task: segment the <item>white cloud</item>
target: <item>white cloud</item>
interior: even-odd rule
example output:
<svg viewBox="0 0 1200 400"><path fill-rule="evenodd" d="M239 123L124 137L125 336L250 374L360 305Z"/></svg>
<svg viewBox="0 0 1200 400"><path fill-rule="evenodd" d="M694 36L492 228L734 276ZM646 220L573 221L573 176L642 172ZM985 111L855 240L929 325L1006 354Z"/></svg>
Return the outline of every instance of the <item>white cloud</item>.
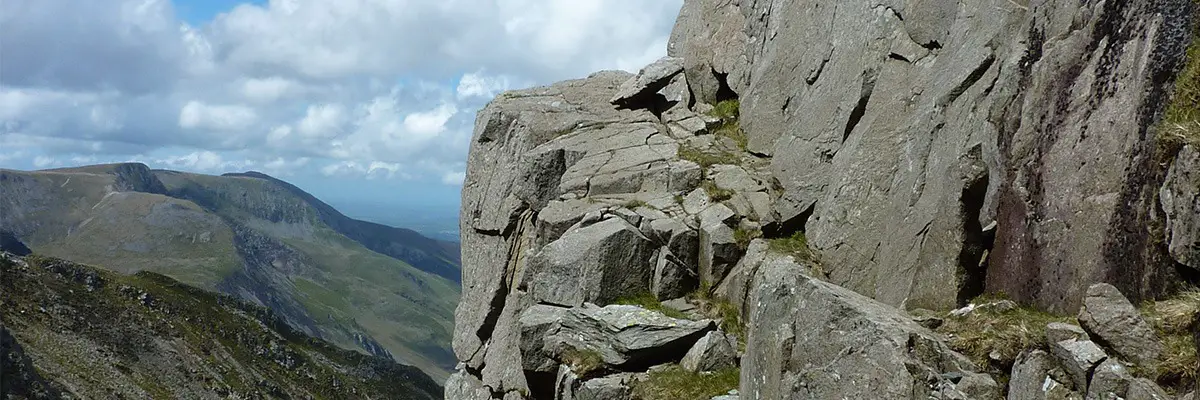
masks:
<svg viewBox="0 0 1200 400"><path fill-rule="evenodd" d="M456 89L457 95L459 99L475 97L490 99L502 92L513 88L514 86L510 78L506 76L490 76L480 72L464 74L461 78Z"/></svg>
<svg viewBox="0 0 1200 400"><path fill-rule="evenodd" d="M442 183L450 185L461 185L465 178L465 172L461 171L455 172L450 172L443 174L441 179Z"/></svg>
<svg viewBox="0 0 1200 400"><path fill-rule="evenodd" d="M405 128L411 133L423 138L433 136L444 131L446 123L457 113L457 108L451 104L444 104L430 111L412 113L406 116L403 123Z"/></svg>
<svg viewBox="0 0 1200 400"><path fill-rule="evenodd" d="M241 95L248 100L257 103L270 103L278 100L284 96L299 90L299 84L290 80L281 77L276 76L262 79L253 78L247 79L241 84L240 91Z"/></svg>
<svg viewBox="0 0 1200 400"><path fill-rule="evenodd" d="M179 114L179 126L186 129L205 129L221 131L233 131L246 129L256 122L257 115L254 109L239 105L210 105L193 100L182 107Z"/></svg>
<svg viewBox="0 0 1200 400"><path fill-rule="evenodd" d="M240 170L253 167L256 163L250 160L238 161L227 161L220 154L210 151L197 151L184 155L155 159L153 163L171 168L202 172L219 173L228 172L231 170Z"/></svg>
<svg viewBox="0 0 1200 400"><path fill-rule="evenodd" d="M70 0L0 0L4 31L0 38L0 71L0 146L67 162L75 155L106 160L148 153L168 167L216 172L247 167L376 178L411 179L450 183L460 181L476 111L501 91L585 76L595 70L616 68L634 71L665 53L665 44L682 0L516 0L499 2L383 0L278 0L240 5L207 21L183 23L168 0L115 0L95 3Z"/></svg>
<svg viewBox="0 0 1200 400"><path fill-rule="evenodd" d="M333 177L360 177L368 179L376 179L383 178L390 179L397 178L406 180L412 179L412 175L406 172L402 171L402 166L397 163L374 162L364 163L353 161L345 161L327 165L321 169L321 173L326 176Z"/></svg>
<svg viewBox="0 0 1200 400"><path fill-rule="evenodd" d="M297 131L306 137L329 138L340 136L342 123L344 125L346 118L344 108L337 104L323 104L309 106L303 119L296 124Z"/></svg>
<svg viewBox="0 0 1200 400"><path fill-rule="evenodd" d="M59 161L51 157L38 155L34 158L33 162L34 168L45 168L54 165L59 164Z"/></svg>

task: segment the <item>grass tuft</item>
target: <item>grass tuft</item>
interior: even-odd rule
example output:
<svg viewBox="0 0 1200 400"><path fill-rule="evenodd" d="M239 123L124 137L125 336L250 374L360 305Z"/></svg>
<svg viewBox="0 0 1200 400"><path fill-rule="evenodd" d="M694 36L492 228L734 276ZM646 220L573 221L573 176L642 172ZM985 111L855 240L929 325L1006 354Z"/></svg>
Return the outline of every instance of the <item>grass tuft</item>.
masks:
<svg viewBox="0 0 1200 400"><path fill-rule="evenodd" d="M677 156L681 159L693 162L705 169L717 164L734 165L739 164L740 160L736 155L723 151L718 151L715 153L706 152L691 146L685 145L680 145Z"/></svg>
<svg viewBox="0 0 1200 400"><path fill-rule="evenodd" d="M800 261L815 261L815 257L812 251L809 247L804 232L797 232L789 237L771 239L769 242L769 250L782 254L791 255Z"/></svg>
<svg viewBox="0 0 1200 400"><path fill-rule="evenodd" d="M1160 137L1169 141L1177 141L1186 144L1200 145L1200 37L1195 37L1187 53L1187 61L1184 68L1177 77L1173 94L1164 116Z"/></svg>
<svg viewBox="0 0 1200 400"><path fill-rule="evenodd" d="M652 371L645 380L634 382L633 387L634 397L646 400L708 400L715 396L726 394L731 390L737 389L740 382L740 370L735 368L709 373L699 373L688 371L676 365L672 365L659 370Z"/></svg>
<svg viewBox="0 0 1200 400"><path fill-rule="evenodd" d="M634 209L642 207L654 208L650 204L645 201L638 199L634 199L626 202L623 205L625 208Z"/></svg>
<svg viewBox="0 0 1200 400"><path fill-rule="evenodd" d="M762 236L762 231L759 229L747 229L739 227L739 228L735 230L733 236L736 243L743 251L748 248L751 241Z"/></svg>
<svg viewBox="0 0 1200 400"><path fill-rule="evenodd" d="M1192 290L1184 292L1173 298L1146 304L1142 309L1143 315L1151 324L1163 342L1163 351L1157 363L1146 370L1150 377L1165 387L1185 388L1200 380L1200 358L1190 330L1200 316L1200 290Z"/></svg>
<svg viewBox="0 0 1200 400"><path fill-rule="evenodd" d="M593 372L598 371L604 368L605 364L601 355L594 350L586 349L571 348L563 352L562 356L562 361L575 373L580 376L588 376Z"/></svg>
<svg viewBox="0 0 1200 400"><path fill-rule="evenodd" d="M669 317L679 319L689 319L689 316L682 312L665 306L659 301L655 295L649 292L644 292L637 295L619 298L614 304L638 306L648 310L659 312Z"/></svg>
<svg viewBox="0 0 1200 400"><path fill-rule="evenodd" d="M700 186L714 201L723 201L731 199L735 193L733 190L725 189L719 187L713 182L709 180L704 180Z"/></svg>
<svg viewBox="0 0 1200 400"><path fill-rule="evenodd" d="M1034 310L1030 308L1019 307L1005 311L997 311L992 308L979 309L961 317L949 316L937 331L947 335L949 339L948 344L952 349L967 356L979 365L994 367L1002 373L1009 371L1017 356L1023 351L1029 349L1038 349L1049 350L1045 338L1045 327L1052 322L1076 323L1072 317L1060 316ZM972 303L983 301L983 298L976 298Z"/></svg>
<svg viewBox="0 0 1200 400"><path fill-rule="evenodd" d="M698 308L705 316L717 320L719 328L724 332L735 335L739 340L739 345L744 346L746 342L746 327L739 308L727 299L714 295L714 288L710 282L703 281L699 288L686 297L690 300L696 300L700 303Z"/></svg>

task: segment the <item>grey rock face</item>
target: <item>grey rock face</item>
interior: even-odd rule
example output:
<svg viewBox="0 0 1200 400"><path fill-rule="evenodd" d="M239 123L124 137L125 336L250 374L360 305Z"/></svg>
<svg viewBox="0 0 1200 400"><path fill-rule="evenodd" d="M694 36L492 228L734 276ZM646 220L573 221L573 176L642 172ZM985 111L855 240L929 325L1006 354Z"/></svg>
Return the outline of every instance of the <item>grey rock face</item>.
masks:
<svg viewBox="0 0 1200 400"><path fill-rule="evenodd" d="M711 372L733 367L737 365L737 353L724 333L719 331L711 331L694 344L679 363L684 369L695 372Z"/></svg>
<svg viewBox="0 0 1200 400"><path fill-rule="evenodd" d="M565 306L577 306L587 302L607 303L624 296L636 295L649 290L655 263L653 258L655 249L652 242L641 234L639 230L621 218L610 218L599 222L570 230L557 240L553 241L531 256L529 263L529 292L536 301Z"/></svg>
<svg viewBox="0 0 1200 400"><path fill-rule="evenodd" d="M1071 383L1069 378L1061 377L1064 373L1059 370L1055 361L1049 354L1040 350L1033 350L1021 354L1014 363L1009 384L1007 400L1048 400L1083 399L1083 396L1071 390Z"/></svg>
<svg viewBox="0 0 1200 400"><path fill-rule="evenodd" d="M1078 340L1070 339L1050 344L1051 352L1070 376L1076 388L1087 388L1091 371L1107 358L1107 354L1095 343L1087 340Z"/></svg>
<svg viewBox="0 0 1200 400"><path fill-rule="evenodd" d="M571 349L591 351L599 354L605 364L614 366L633 365L647 366L680 359L696 341L715 328L715 324L712 320L699 321L679 320L635 306L615 305L598 307L589 303L573 309L562 318L561 327L546 338L546 348L557 355Z"/></svg>
<svg viewBox="0 0 1200 400"><path fill-rule="evenodd" d="M717 102L723 85L729 86L734 92L743 93L748 85L751 67L745 51L751 40L744 29L746 18L738 3L718 0L698 0L684 2L669 42L667 52L669 56L684 58L685 75L697 102L713 104Z"/></svg>
<svg viewBox="0 0 1200 400"><path fill-rule="evenodd" d="M847 289L807 277L804 267L785 258L769 261L758 268L747 304L750 308L747 347L741 363L741 397L748 399L853 398L927 398L938 386L953 386L943 374L973 372L975 367L962 356L950 350L934 333L918 325L900 311Z"/></svg>
<svg viewBox="0 0 1200 400"><path fill-rule="evenodd" d="M1191 146L1185 146L1177 155L1169 171L1165 182L1159 192L1160 203L1166 215L1166 228L1170 253L1177 261L1194 269L1200 270L1200 152Z"/></svg>
<svg viewBox="0 0 1200 400"><path fill-rule="evenodd" d="M1085 329L1108 345L1120 356L1141 365L1149 365L1157 359L1162 350L1162 345L1149 325L1142 317L1140 313L1121 293L1116 287L1106 284L1097 284L1089 287L1078 318Z"/></svg>
<svg viewBox="0 0 1200 400"><path fill-rule="evenodd" d="M1109 276L1139 293L1159 293L1166 281L1123 278L1171 274L1170 269L1155 262L1133 262L1149 244L1135 225L1151 217L1148 191L1160 189L1162 167L1150 164L1151 135L1144 135L1162 104L1167 83L1150 77L1179 65L1186 47L1188 8L1184 1L1103 3L1079 2L906 1L881 4L865 1L820 2L786 1L719 2L687 1L675 28L669 53L685 58L685 73L700 102L715 99L705 79L724 74L725 83L741 100L742 123L752 152L772 155L772 171L785 190L775 208L785 222L808 213L807 236L829 266L832 281L890 304L942 310L952 308L965 284L986 274L979 264L985 242L981 226L1000 221L987 285L1054 311L1073 313L1092 277ZM1102 234L1075 235L1077 228ZM1135 267L1133 274L1107 274Z"/></svg>
<svg viewBox="0 0 1200 400"><path fill-rule="evenodd" d="M622 373L606 376L585 381L577 390L575 388L574 399L579 400L632 400L632 394L631 384L643 374Z"/></svg>

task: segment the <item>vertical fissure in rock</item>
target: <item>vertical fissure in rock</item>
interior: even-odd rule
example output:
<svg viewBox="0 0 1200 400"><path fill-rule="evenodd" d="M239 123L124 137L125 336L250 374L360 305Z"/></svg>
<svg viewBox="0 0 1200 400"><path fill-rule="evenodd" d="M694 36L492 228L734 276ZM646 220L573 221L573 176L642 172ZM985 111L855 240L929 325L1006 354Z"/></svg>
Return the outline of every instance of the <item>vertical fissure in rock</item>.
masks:
<svg viewBox="0 0 1200 400"><path fill-rule="evenodd" d="M860 92L860 98L851 113L843 133L842 142L846 141L856 126L861 120L865 114L868 103L873 92L876 81L879 72L875 70L867 70L863 72L863 80Z"/></svg>
<svg viewBox="0 0 1200 400"><path fill-rule="evenodd" d="M525 207L514 212L514 217L510 219L510 224L504 230L502 236L509 241L509 248L506 259L505 273L494 292L488 306L488 313L475 333L482 343L487 343L496 324L503 311L508 295L517 274L516 265L520 260L524 245L523 237L526 229L534 216L534 212Z"/></svg>
<svg viewBox="0 0 1200 400"><path fill-rule="evenodd" d="M958 259L961 278L957 300L959 306L965 306L969 300L984 293L988 262L987 258L993 247L995 229L984 230L979 220L989 185L988 173L983 173L971 181L963 188L960 200L960 209L963 243Z"/></svg>

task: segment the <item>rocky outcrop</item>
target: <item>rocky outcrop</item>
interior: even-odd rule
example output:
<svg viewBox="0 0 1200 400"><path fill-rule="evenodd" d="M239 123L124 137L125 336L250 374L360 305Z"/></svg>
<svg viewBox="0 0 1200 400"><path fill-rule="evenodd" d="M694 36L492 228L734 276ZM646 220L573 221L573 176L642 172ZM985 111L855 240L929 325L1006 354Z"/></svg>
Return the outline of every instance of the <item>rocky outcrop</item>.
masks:
<svg viewBox="0 0 1200 400"><path fill-rule="evenodd" d="M1192 15L1189 0L1146 2L1058 1L744 1L685 0L668 45L667 56L633 74L605 70L581 79L501 94L478 114L463 191L463 298L456 312L455 349L460 393L482 385L491 398L575 398L591 387L621 398L625 386L662 364L682 361L684 370L717 370L731 358L741 362L741 398L999 398L1002 387L904 311L922 309L948 319L946 311L1002 313L1028 306L1061 313L1076 313L1093 283L1106 282L1122 303L1088 303L1083 329L1069 324L1048 328L1046 352L1026 353L1013 368L1010 398L1083 398L1097 368L1106 367L1096 386L1116 393L1132 387L1110 360L1142 362L1155 356L1141 339L1147 330L1127 317L1134 303L1180 287L1192 247L1195 185L1186 149L1170 162L1155 163L1155 126L1190 35ZM744 354L712 326L632 351L633 334L646 341L672 328L633 329L652 320L617 323L608 312L639 316L629 300L700 306L690 314L721 309L721 328L747 326ZM966 307L967 300L989 291L1006 293L1013 299ZM581 363L573 352L591 353L600 361ZM641 351L664 355L636 362ZM937 327L941 317L926 317L922 324Z"/></svg>
<svg viewBox="0 0 1200 400"><path fill-rule="evenodd" d="M970 282L986 275L989 288L1056 311L1074 311L1089 283L1104 280L1139 298L1163 292L1174 275L1137 228L1155 217L1153 199L1166 171L1150 161L1156 120L1189 37L1190 5L1184 0L1156 2L890 2L728 2L686 1L668 49L670 54L684 58L685 73L700 102L738 96L750 152L771 156L772 174L785 189L774 207L783 220L805 220L809 238L827 262L834 282L894 305L946 309L981 289ZM981 263L993 235L981 229L996 221L994 251ZM1092 235L1069 235L1068 229L1099 233ZM730 90L718 97L710 85Z"/></svg>

